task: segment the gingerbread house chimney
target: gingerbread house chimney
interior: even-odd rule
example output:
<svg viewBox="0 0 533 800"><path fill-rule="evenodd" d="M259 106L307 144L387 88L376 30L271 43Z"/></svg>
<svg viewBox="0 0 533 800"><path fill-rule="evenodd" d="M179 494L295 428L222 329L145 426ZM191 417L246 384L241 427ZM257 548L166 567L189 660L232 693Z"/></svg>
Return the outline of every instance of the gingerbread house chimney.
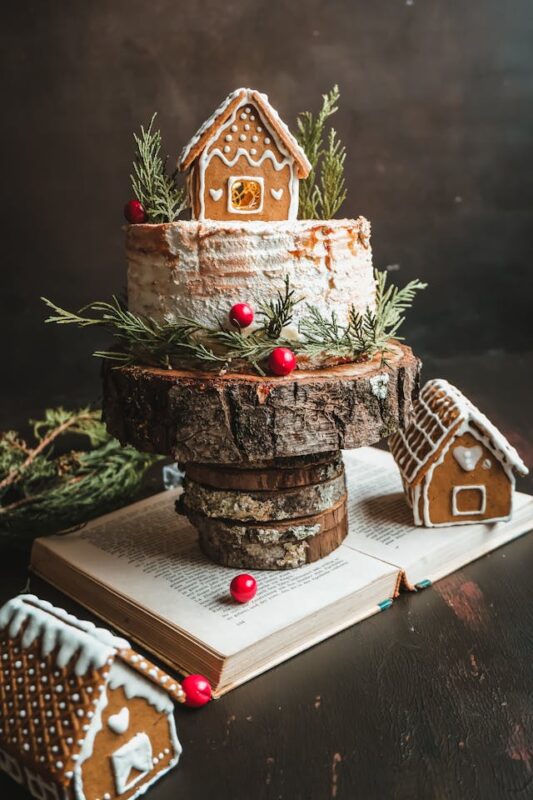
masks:
<svg viewBox="0 0 533 800"><path fill-rule="evenodd" d="M231 93L197 132L181 153L178 163L179 170L189 172L188 185L193 218L200 220L271 221L296 219L298 210L299 180L306 178L312 168L304 152L270 103L266 95L252 89L240 88Z"/></svg>

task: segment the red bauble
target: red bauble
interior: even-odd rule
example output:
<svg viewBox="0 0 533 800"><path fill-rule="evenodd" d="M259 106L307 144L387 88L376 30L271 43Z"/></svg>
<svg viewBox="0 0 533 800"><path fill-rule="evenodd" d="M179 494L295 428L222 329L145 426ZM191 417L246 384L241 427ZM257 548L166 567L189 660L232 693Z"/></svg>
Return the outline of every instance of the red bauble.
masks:
<svg viewBox="0 0 533 800"><path fill-rule="evenodd" d="M191 674L184 679L181 684L186 697L185 704L186 706L195 708L202 707L210 701L212 696L212 692L210 684L204 676L197 674Z"/></svg>
<svg viewBox="0 0 533 800"><path fill-rule="evenodd" d="M289 374L296 368L296 358L293 352L289 348L283 347L276 347L271 353L268 362L269 371L275 375L284 376Z"/></svg>
<svg viewBox="0 0 533 800"><path fill-rule="evenodd" d="M144 208L141 202L136 199L132 199L124 206L124 214L127 221L131 224L141 224L146 222L147 216Z"/></svg>
<svg viewBox="0 0 533 800"><path fill-rule="evenodd" d="M257 582L255 578L248 574L239 574L230 582L230 592L234 600L240 603L247 603L255 597L257 590Z"/></svg>
<svg viewBox="0 0 533 800"><path fill-rule="evenodd" d="M250 305L246 303L237 303L232 306L229 313L229 317L230 321L234 326L242 329L247 327L254 321L254 312Z"/></svg>

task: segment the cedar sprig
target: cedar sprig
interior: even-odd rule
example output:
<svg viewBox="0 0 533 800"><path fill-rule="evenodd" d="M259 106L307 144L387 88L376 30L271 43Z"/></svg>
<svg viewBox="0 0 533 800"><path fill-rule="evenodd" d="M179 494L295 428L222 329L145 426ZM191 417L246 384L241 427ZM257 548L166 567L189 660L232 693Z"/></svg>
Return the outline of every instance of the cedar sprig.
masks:
<svg viewBox="0 0 533 800"><path fill-rule="evenodd" d="M115 296L111 302L93 302L76 313L70 312L43 298L53 313L45 321L60 324L75 324L81 327L96 326L106 327L117 343L117 350L97 351L94 355L124 364L138 363L172 368L178 366L205 366L225 370L232 364L249 363L262 375L265 361L276 346L287 346L303 356L334 356L355 360L380 352L385 355L390 338L401 339L398 332L417 292L427 285L415 279L402 288L387 285L387 272L375 270L376 289L375 308L359 313L352 306L347 323L341 324L334 310L330 315L323 314L316 306L307 305L307 312L299 322L300 341L284 338L283 332L292 319L295 305L302 301L296 298L288 278L274 300L263 303L258 314L261 325L253 331L228 329L220 322L212 327L200 324L186 316L161 323L127 310Z"/></svg>
<svg viewBox="0 0 533 800"><path fill-rule="evenodd" d="M340 325L334 310L328 317L314 306L308 306L308 315L300 322L299 329L302 336L301 351L311 356L322 355L356 358L371 357L377 353L386 354L388 343L392 339L403 340L398 332L405 319L405 313L412 305L417 292L426 288L427 284L415 279L402 288L393 285L387 286L387 271L375 270L376 289L375 310L368 308L363 313L357 312L353 306L350 310L347 325Z"/></svg>
<svg viewBox="0 0 533 800"><path fill-rule="evenodd" d="M133 363L142 363L169 368L179 360L195 360L201 362L222 363L226 360L218 356L203 342L199 340L198 335L209 333L208 329L188 317L181 317L177 320L160 323L150 318L130 312L117 297L113 295L112 302L95 301L76 312L65 310L46 298L42 298L46 305L55 312L46 319L46 323L67 324L75 324L80 327L97 326L107 328L118 344L118 350L95 351L94 356L126 364Z"/></svg>
<svg viewBox="0 0 533 800"><path fill-rule="evenodd" d="M258 312L258 316L262 321L260 329L268 339L275 340L279 338L284 327L288 326L292 320L294 307L302 300L295 298L295 291L291 289L289 277L285 275L283 291L277 291L277 296L275 300L262 303Z"/></svg>
<svg viewBox="0 0 533 800"><path fill-rule="evenodd" d="M335 129L331 128L325 141L325 130L328 119L337 112L340 93L337 84L330 91L322 96L323 100L322 107L316 116L309 112L302 112L297 119L297 140L309 159L312 168L307 178L300 181L299 194L299 218L304 219L331 219L339 210L346 197L344 174L344 168L346 153L345 148L338 139Z"/></svg>
<svg viewBox="0 0 533 800"><path fill-rule="evenodd" d="M22 544L31 540L34 536L56 532L62 528L80 523L125 504L137 491L146 469L160 457L144 454L130 447L123 447L106 432L99 410L84 408L74 411L61 408L46 409L43 419L30 421L34 438L29 442L16 431L0 432L0 541ZM65 451L64 442L67 435L70 443L77 443L77 449Z"/></svg>
<svg viewBox="0 0 533 800"><path fill-rule="evenodd" d="M147 129L141 126L140 134L134 134L136 148L133 172L130 176L133 194L143 205L149 222L154 223L173 222L186 207L186 190L176 184L176 171L171 175L167 175L166 164L161 155L162 140L160 131L153 128L156 116L155 112Z"/></svg>

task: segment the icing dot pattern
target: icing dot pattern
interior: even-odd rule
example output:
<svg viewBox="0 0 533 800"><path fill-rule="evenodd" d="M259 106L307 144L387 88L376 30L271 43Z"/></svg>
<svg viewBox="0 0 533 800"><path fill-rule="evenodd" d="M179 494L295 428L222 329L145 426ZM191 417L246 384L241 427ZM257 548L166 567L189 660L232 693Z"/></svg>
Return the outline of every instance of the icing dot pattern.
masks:
<svg viewBox="0 0 533 800"><path fill-rule="evenodd" d="M13 621L24 613L24 599L20 597L4 605L0 613L0 749L5 742L11 751L19 751L27 764L45 765L60 783L68 784L72 778L75 764L79 759L82 746L95 718L95 705L106 691L110 667L117 658L123 661L147 680L158 686L176 701L183 703L186 698L180 684L146 659L141 659L129 646L116 649L100 667L91 665L83 671L76 668L85 643L79 652L75 650L63 667L58 664L59 644L51 650L47 646L46 623L40 620L41 627L39 636L31 636L31 617L14 629ZM59 616L51 613L50 628L57 635ZM72 617L64 625L66 638L76 618ZM128 645L127 641L116 638L115 642ZM36 598L27 595L30 605Z"/></svg>
<svg viewBox="0 0 533 800"><path fill-rule="evenodd" d="M226 124L220 131L218 136L209 147L209 151L218 149L230 160L236 156L238 149L244 149L255 161L268 149L272 152L276 160L281 163L284 157L278 150L276 146L272 147L273 141L259 122L260 120L259 113L255 107L249 105L243 108L238 109L230 124Z"/></svg>
<svg viewBox="0 0 533 800"><path fill-rule="evenodd" d="M80 732L87 719L86 713L91 699L86 688L94 689L105 682L100 670L94 669L84 675L78 676L67 667L57 671L53 653L42 659L39 639L35 640L29 649L19 648L20 639L11 637L7 628L0 632L0 649L4 655L0 672L0 717L3 721L0 736L0 748L3 740L10 743L12 748L18 749L35 762L41 764L46 763L59 780L67 782L69 779L66 774L72 767L82 742L73 747L72 731ZM49 692L48 686L57 683L61 690ZM67 676L73 679L67 683Z"/></svg>

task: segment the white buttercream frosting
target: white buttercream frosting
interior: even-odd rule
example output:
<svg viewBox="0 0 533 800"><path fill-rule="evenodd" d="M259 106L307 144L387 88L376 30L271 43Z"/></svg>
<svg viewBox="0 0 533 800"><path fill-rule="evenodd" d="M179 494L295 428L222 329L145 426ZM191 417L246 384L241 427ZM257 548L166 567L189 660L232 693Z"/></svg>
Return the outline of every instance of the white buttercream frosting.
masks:
<svg viewBox="0 0 533 800"><path fill-rule="evenodd" d="M314 304L326 315L334 310L341 322L345 322L351 306L361 312L375 304L375 286L370 245L370 223L360 216L355 220L258 222L182 221L160 225L132 225L127 227L128 304L131 311L160 320L172 320L179 316L188 316L203 324L212 326L219 320L225 323L229 309L236 302L247 302L257 309L260 303L275 298L277 290L283 290L285 276L289 277L291 286L303 301L296 306L293 322L296 326L306 311L306 303Z"/></svg>

